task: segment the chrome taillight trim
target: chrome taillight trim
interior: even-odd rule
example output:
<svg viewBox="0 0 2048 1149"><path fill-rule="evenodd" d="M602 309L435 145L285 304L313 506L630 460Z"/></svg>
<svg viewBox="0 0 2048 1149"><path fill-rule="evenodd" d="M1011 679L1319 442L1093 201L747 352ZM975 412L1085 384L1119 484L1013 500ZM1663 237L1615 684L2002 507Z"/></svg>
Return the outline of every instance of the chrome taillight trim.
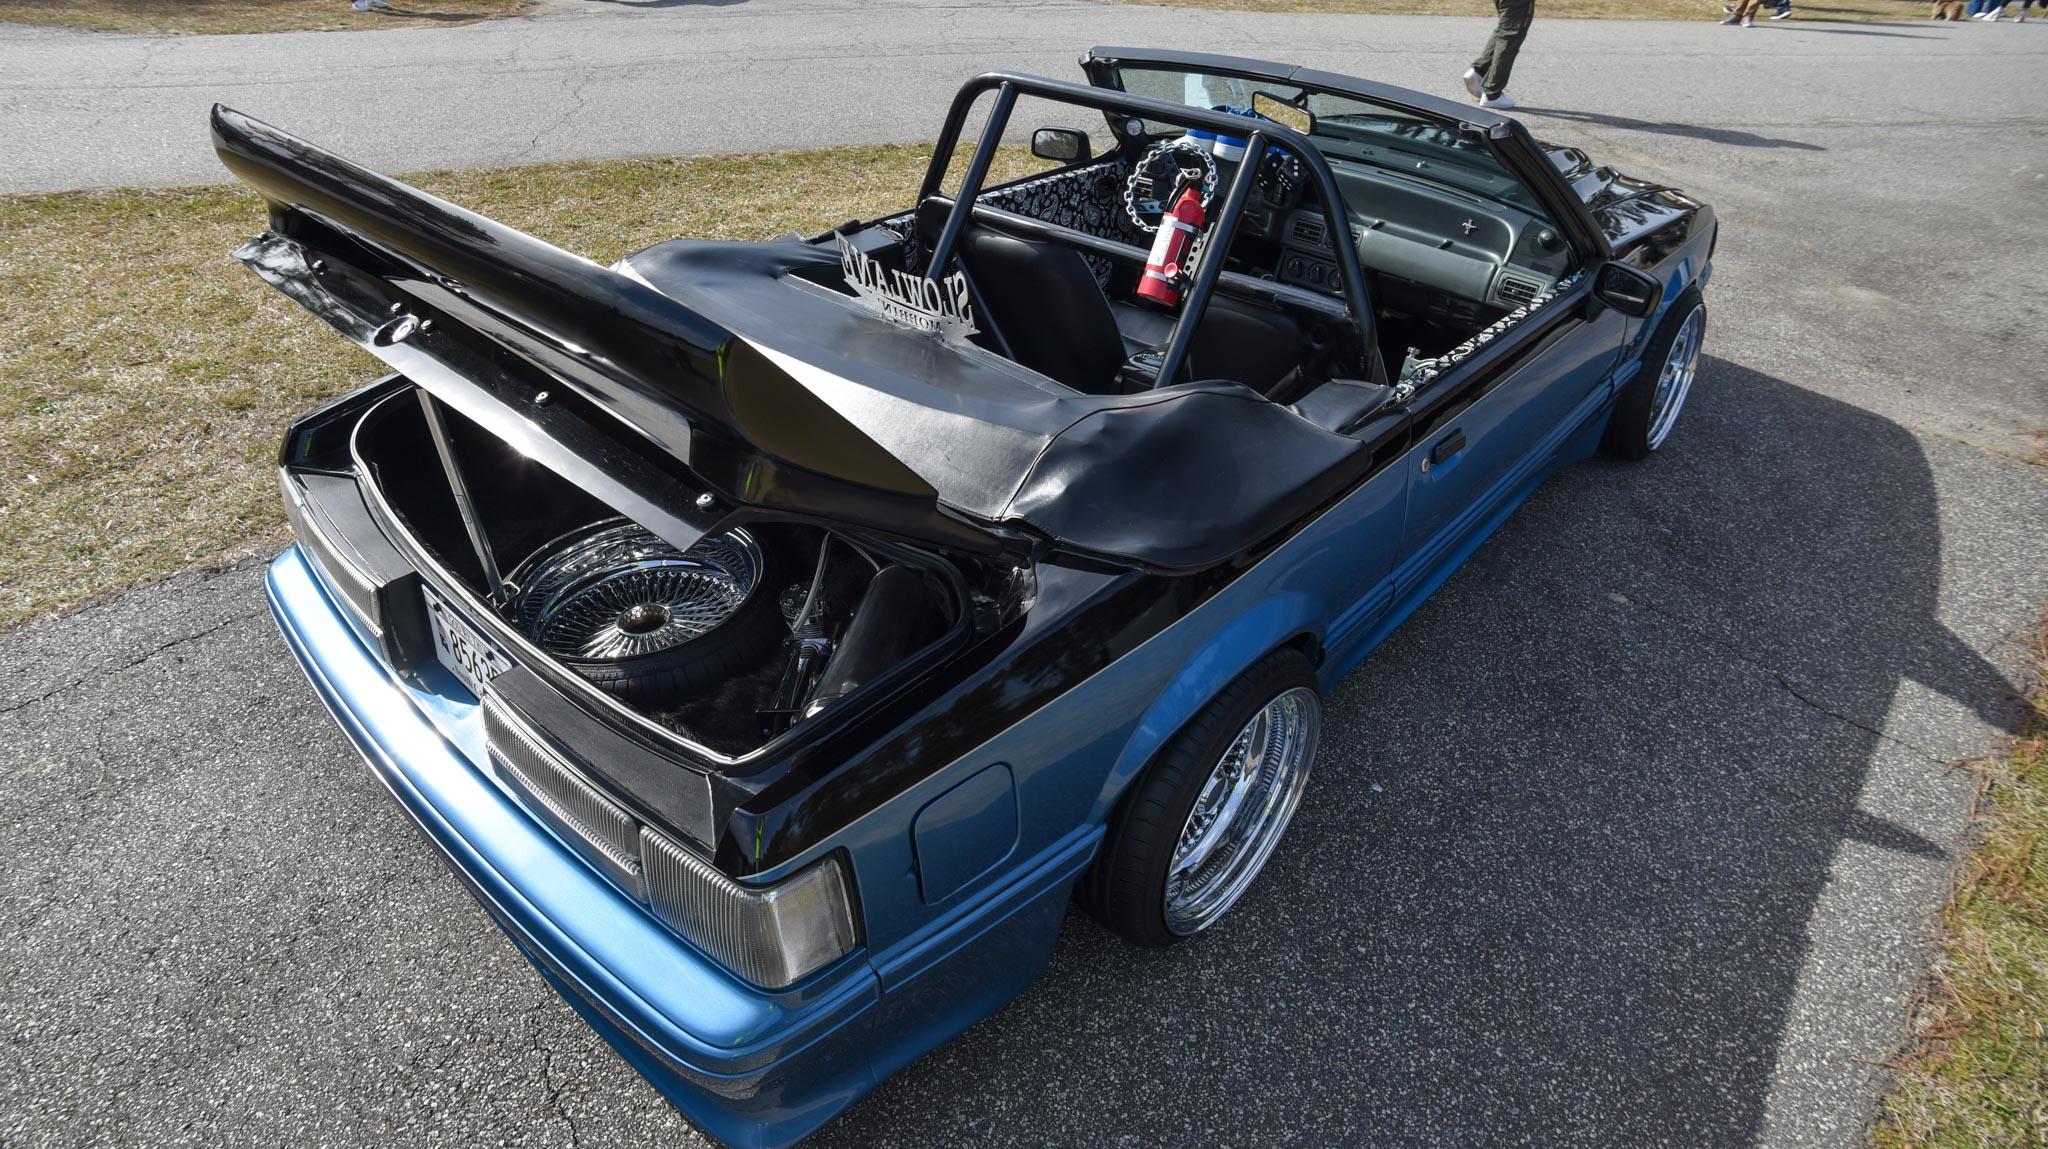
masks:
<svg viewBox="0 0 2048 1149"><path fill-rule="evenodd" d="M591 786L559 755L549 748L494 696L487 696L482 707L492 767L574 846L587 859L639 901L648 897L641 860L640 827L635 817Z"/></svg>
<svg viewBox="0 0 2048 1149"><path fill-rule="evenodd" d="M748 887L734 881L655 829L642 827L641 848L650 909L668 926L743 978L769 989L784 988L851 952L858 942L844 873L837 859L830 856L772 887Z"/></svg>
<svg viewBox="0 0 2048 1149"><path fill-rule="evenodd" d="M753 886L736 882L673 838L645 824L586 780L574 764L496 694L487 694L481 706L492 771L571 849L653 913L668 928L743 979L772 990L787 987L851 952L859 943L848 876L837 857L826 858L773 885Z"/></svg>

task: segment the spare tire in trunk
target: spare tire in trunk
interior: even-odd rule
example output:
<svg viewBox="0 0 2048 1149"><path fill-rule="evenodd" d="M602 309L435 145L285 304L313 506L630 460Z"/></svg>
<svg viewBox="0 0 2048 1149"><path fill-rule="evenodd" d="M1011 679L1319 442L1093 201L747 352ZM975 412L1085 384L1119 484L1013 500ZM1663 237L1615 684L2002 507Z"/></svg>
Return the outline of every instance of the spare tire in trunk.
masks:
<svg viewBox="0 0 2048 1149"><path fill-rule="evenodd" d="M613 519L586 527L544 546L511 575L518 592L509 607L514 623L543 650L606 691L640 707L658 708L744 672L776 643L783 625L774 604L768 554L742 529L706 537L684 552L628 520Z"/></svg>

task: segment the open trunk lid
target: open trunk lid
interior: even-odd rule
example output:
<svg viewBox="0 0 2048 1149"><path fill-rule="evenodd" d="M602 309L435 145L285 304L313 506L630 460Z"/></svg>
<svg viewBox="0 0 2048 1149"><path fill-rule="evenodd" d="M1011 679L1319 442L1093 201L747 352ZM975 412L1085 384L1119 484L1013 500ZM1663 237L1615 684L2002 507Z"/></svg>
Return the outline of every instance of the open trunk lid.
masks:
<svg viewBox="0 0 2048 1149"><path fill-rule="evenodd" d="M933 487L803 386L779 371L748 371L745 400L736 403L728 358L740 348L732 332L645 283L345 160L251 117L217 105L211 118L216 151L226 166L270 201L272 227L236 253L257 275L442 401L680 548L688 547L738 503L840 519L938 545L985 553L1018 548L1018 542L945 511ZM832 444L799 460L763 445L814 440Z"/></svg>

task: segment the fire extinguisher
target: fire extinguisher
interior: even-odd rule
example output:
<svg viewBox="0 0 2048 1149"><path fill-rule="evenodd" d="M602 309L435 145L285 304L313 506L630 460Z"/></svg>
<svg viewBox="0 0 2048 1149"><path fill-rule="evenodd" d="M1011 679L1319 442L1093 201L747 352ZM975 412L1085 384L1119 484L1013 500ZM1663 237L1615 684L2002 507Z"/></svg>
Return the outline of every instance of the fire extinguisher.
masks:
<svg viewBox="0 0 2048 1149"><path fill-rule="evenodd" d="M1206 222L1206 214L1196 189L1188 186L1181 192L1172 209L1162 216L1137 292L1138 296L1169 310L1179 305L1181 295L1179 282L1196 235Z"/></svg>

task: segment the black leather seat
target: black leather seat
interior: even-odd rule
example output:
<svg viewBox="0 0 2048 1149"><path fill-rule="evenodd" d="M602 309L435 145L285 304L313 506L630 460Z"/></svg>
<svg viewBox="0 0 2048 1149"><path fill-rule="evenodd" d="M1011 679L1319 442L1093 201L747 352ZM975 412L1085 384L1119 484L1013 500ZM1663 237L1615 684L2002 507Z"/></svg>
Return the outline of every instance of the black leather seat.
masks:
<svg viewBox="0 0 2048 1149"><path fill-rule="evenodd" d="M1082 255L1067 246L1013 236L984 227L971 227L962 234L961 252L990 324L1002 334L1015 361L1084 393L1099 394L1118 391L1121 366L1132 354L1167 343L1177 316L1140 305L1109 302ZM1191 342L1184 379L1228 379L1266 394L1304 361L1309 343L1299 324L1284 312L1214 293Z"/></svg>
<svg viewBox="0 0 2048 1149"><path fill-rule="evenodd" d="M990 325L1000 332L1016 362L1086 394L1114 392L1127 352L1108 301L1082 255L1068 247L1004 234L984 227L970 227L961 236L961 253Z"/></svg>
<svg viewBox="0 0 2048 1149"><path fill-rule="evenodd" d="M1266 394L1306 358L1310 344L1299 323L1281 311L1227 296L1214 292L1196 330L1189 350L1186 379L1229 379ZM1139 304L1110 303L1130 353L1164 345L1170 337L1177 315Z"/></svg>

